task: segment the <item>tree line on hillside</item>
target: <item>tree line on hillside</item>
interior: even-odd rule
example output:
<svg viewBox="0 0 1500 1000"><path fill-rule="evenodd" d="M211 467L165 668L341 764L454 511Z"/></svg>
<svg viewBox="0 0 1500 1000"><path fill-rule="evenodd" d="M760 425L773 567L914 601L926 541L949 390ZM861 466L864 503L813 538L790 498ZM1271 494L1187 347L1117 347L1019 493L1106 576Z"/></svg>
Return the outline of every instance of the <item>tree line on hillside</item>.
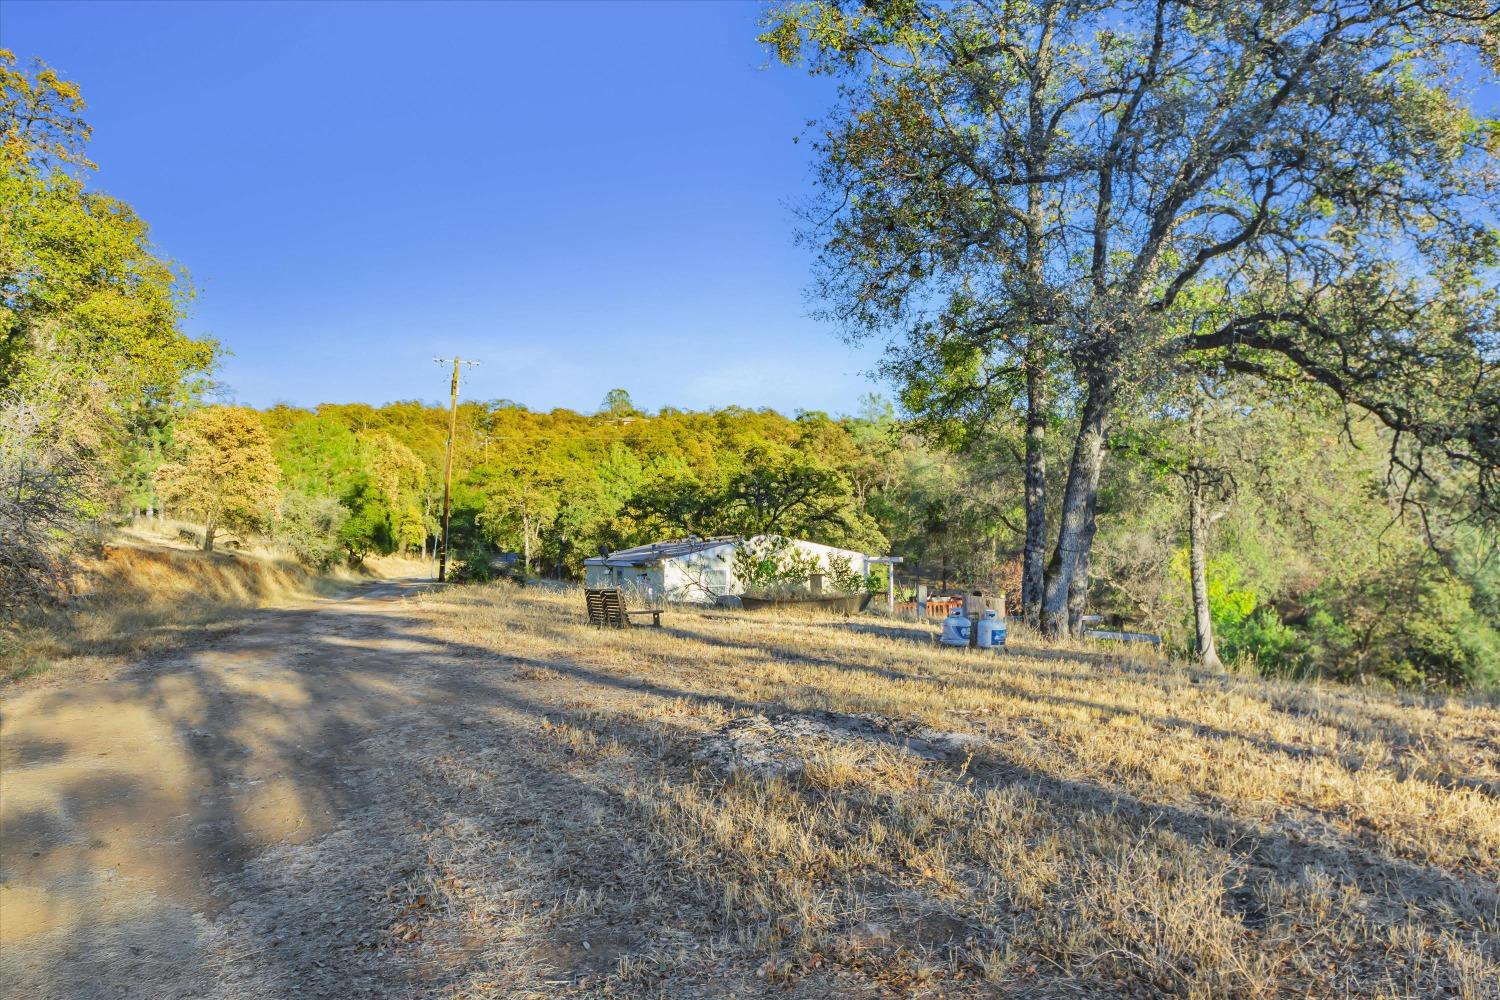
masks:
<svg viewBox="0 0 1500 1000"><path fill-rule="evenodd" d="M1388 480L1386 430L1310 398L1300 407L1251 406L1205 394L1185 408L1134 411L1113 434L1099 502L1090 607L1162 632L1175 649L1188 649L1205 634L1195 612L1207 607L1212 654L1275 671L1462 685L1500 681L1500 566L1492 531L1458 530L1440 558L1402 509L1402 497ZM453 551L460 578L483 578L496 552L516 552L525 571L577 579L586 558L601 551L686 535L778 533L866 551L902 554L907 579L1005 590L1019 574L1026 533L1024 428L981 435L961 452L934 447L873 396L855 418L732 409L707 412L533 412L511 403L465 403L459 408L452 518ZM447 412L440 407L403 403L256 410L207 406L183 417L171 459L156 469L157 501L171 512L242 531L263 531L311 564L358 560L372 553L431 553L436 547ZM1074 428L1063 419L1048 427L1053 440L1064 440ZM1066 465L1055 460L1048 492L1055 496Z"/></svg>
<svg viewBox="0 0 1500 1000"><path fill-rule="evenodd" d="M1417 389L1398 365L1392 383L1341 394L1272 349L1245 345L1116 369L1104 424L1088 408L1088 339L1064 319L1077 307L1051 287L1057 312L1046 324L1029 297L1006 314L996 293L1010 271L945 254L938 218L977 198L913 167L913 192L933 200L923 213L871 178L855 216L841 220L830 251L848 280L865 282L842 318L884 331L923 295L941 311L899 326L891 369L903 413L873 396L857 416L743 410L640 412L616 389L597 413L533 412L505 401L461 404L454 450L453 551L470 573L482 573L497 551L517 552L527 570L574 578L597 551L675 536L776 532L905 558L903 575L941 585L1005 587L1021 579L1026 613L1040 621L1048 564L1073 604L1161 631L1175 648L1273 671L1449 684L1500 682L1500 561L1493 524L1480 516L1488 487L1469 445L1449 434L1465 403L1434 401L1474 343L1448 327L1454 350ZM228 533L263 532L312 566L384 553L432 553L440 511L447 409L414 402L254 410L205 402L219 346L181 331L191 289L182 271L152 248L146 226L125 204L89 189L82 102L75 87L41 66L25 72L3 53L3 253L0 257L0 588L7 620L69 591L71 556L112 519L162 512L198 521L205 547ZM859 124L896 130L881 141L925 164L906 128L930 128L938 109L912 97L920 121L894 121L889 99L829 141L854 141ZM1192 279L1180 291L1210 316L1239 315L1234 281ZM1460 384L1475 394L1474 439L1495 429L1483 372ZM1131 332L1130 337L1198 336L1201 315L1171 312L1169 324ZM1413 432L1369 405L1387 391L1428 423ZM906 31L831 19L819 44L858 31ZM1068 551L1051 531L1085 513ZM896 290L885 270L899 262L912 287ZM797 8L792 26L833 7ZM853 147L840 169L867 169ZM875 77L877 88L913 82ZM1441 464L1430 449L1454 449Z"/></svg>

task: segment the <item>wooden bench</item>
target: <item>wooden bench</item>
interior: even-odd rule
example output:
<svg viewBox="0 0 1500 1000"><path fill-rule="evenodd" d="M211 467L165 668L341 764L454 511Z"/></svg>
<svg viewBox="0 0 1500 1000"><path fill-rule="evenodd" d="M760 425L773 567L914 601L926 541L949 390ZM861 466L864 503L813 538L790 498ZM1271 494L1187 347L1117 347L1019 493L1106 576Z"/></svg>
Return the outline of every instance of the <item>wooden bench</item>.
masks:
<svg viewBox="0 0 1500 1000"><path fill-rule="evenodd" d="M658 609L652 609L631 611L625 608L623 595L620 589L586 589L585 593L588 616L590 625L613 627L628 627L637 624L630 619L634 616L651 616L653 626L660 627L662 612Z"/></svg>

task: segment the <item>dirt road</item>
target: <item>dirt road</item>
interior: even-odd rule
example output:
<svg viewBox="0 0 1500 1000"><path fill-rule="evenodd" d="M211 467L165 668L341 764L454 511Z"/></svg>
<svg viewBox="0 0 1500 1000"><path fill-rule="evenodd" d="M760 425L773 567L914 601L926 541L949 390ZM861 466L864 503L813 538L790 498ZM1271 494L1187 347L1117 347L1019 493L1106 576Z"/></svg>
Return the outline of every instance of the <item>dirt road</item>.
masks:
<svg viewBox="0 0 1500 1000"><path fill-rule="evenodd" d="M412 994L421 973L387 955L394 888L401 885L418 822L403 805L407 793L399 764L404 748L437 739L472 715L478 693L466 671L444 671L466 654L419 637L401 602L419 583L375 584L349 599L315 601L259 614L251 625L214 643L139 666L112 680L78 687L24 692L7 699L0 741L0 993L9 998Z"/></svg>
<svg viewBox="0 0 1500 1000"><path fill-rule="evenodd" d="M517 615L501 611L480 634L453 629L454 609L413 600L428 586L414 581L373 585L355 595L260 612L243 629L136 666L107 681L19 692L6 699L0 741L0 1000L360 998L720 997L755 993L763 957L746 953L728 962L714 897L665 848L626 780L655 782L668 769L690 781L692 761L627 754L593 724L666 752L657 730L630 720L683 709L690 692L649 678L696 666L714 647L689 646L681 629L661 629L645 647L579 625L572 594ZM832 995L819 973L787 996L805 999ZM522 652L539 641L554 651L546 660Z"/></svg>

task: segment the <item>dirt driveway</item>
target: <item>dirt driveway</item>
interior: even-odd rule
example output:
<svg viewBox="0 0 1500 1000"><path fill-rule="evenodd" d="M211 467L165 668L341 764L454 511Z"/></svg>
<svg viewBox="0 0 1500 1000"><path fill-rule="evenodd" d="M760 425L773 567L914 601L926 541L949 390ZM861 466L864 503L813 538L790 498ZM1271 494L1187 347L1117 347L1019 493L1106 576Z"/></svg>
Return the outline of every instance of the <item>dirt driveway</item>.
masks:
<svg viewBox="0 0 1500 1000"><path fill-rule="evenodd" d="M764 990L764 959L735 952L714 913L720 900L674 859L623 778L655 782L668 766L685 779L693 762L633 757L589 727L601 725L663 751L658 731L628 719L681 710L691 692L647 679L667 662L633 655L603 667L569 595L521 615L500 614L482 635L455 633L450 609L415 600L431 585L412 581L375 584L354 595L259 612L240 630L136 666L106 681L15 692L5 702L0 739L0 999L349 998L509 998L667 996L703 1000ZM782 997L888 996L877 989L839 989L818 971ZM531 658L517 649L571 630L577 657ZM673 671L703 654L664 628L654 641L681 646ZM723 698L708 698L706 711L721 713Z"/></svg>
<svg viewBox="0 0 1500 1000"><path fill-rule="evenodd" d="M437 738L472 713L473 681L442 669L463 657L409 633L401 599L422 586L412 581L373 585L351 598L310 602L260 614L249 627L202 648L183 651L97 684L17 693L5 703L0 748L0 992L6 997L143 997L409 994L421 974L387 957L388 919L416 829L397 766L403 746Z"/></svg>

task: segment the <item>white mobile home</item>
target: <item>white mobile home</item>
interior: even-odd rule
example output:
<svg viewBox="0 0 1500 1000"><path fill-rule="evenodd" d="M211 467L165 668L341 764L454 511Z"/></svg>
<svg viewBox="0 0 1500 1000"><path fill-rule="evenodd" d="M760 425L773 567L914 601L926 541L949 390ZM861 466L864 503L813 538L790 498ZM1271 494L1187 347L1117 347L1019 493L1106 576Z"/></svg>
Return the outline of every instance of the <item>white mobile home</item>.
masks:
<svg viewBox="0 0 1500 1000"><path fill-rule="evenodd" d="M736 576L736 553L741 545L761 543L767 536L758 536L748 539L736 536L663 541L618 551L585 560L585 584L589 587L627 587L637 590L646 599L712 604L722 597L736 596L744 593L744 585ZM847 559L853 573L867 575L872 560L867 554L812 542L788 539L787 544L816 559L826 570L829 556Z"/></svg>

